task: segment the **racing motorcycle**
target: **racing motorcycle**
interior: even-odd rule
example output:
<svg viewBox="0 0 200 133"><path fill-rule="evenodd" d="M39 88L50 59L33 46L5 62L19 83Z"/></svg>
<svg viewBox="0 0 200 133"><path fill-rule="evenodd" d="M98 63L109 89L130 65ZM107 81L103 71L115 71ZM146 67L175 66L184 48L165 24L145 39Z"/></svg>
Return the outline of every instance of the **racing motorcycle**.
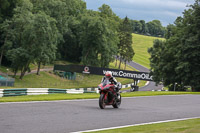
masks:
<svg viewBox="0 0 200 133"><path fill-rule="evenodd" d="M99 107L102 109L104 109L106 105L111 105L115 108L119 108L121 103L121 97L120 93L118 97L117 94L115 90L116 86L115 88L115 85L108 81L110 80L107 79L105 80L103 80L105 81L98 86L98 87L100 95L99 100ZM118 86L120 90L121 83L118 83Z"/></svg>

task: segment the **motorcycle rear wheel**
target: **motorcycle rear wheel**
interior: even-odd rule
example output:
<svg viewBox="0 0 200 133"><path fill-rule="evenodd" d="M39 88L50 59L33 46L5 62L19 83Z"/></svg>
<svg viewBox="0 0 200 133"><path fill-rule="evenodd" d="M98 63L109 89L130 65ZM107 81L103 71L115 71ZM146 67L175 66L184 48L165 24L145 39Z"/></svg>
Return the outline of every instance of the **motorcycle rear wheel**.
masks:
<svg viewBox="0 0 200 133"><path fill-rule="evenodd" d="M105 109L105 105L106 105L104 100L104 96L106 95L102 94L101 93L99 100L99 106L101 109Z"/></svg>

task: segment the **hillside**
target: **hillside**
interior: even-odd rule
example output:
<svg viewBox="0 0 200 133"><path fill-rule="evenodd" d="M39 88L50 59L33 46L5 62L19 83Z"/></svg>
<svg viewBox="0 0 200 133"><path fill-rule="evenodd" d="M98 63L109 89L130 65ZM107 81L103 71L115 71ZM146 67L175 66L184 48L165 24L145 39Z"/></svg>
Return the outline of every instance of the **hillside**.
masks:
<svg viewBox="0 0 200 133"><path fill-rule="evenodd" d="M140 64L148 68L150 68L149 64L150 64L149 60L150 56L148 52L147 53L148 48L149 48L153 45L153 41L156 39L160 39L165 40L162 38L154 37L141 35L137 34L132 34L133 38L133 44L132 44L135 54L133 58L133 61L138 63L139 64Z"/></svg>

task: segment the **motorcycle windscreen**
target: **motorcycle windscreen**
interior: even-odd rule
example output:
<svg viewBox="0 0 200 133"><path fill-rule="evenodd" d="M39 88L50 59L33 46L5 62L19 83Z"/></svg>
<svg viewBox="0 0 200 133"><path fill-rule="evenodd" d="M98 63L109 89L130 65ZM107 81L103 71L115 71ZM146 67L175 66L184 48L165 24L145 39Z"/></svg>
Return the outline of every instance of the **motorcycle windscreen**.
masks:
<svg viewBox="0 0 200 133"><path fill-rule="evenodd" d="M105 79L102 84L103 84L103 88L104 87L109 84L110 84L110 81L107 79Z"/></svg>

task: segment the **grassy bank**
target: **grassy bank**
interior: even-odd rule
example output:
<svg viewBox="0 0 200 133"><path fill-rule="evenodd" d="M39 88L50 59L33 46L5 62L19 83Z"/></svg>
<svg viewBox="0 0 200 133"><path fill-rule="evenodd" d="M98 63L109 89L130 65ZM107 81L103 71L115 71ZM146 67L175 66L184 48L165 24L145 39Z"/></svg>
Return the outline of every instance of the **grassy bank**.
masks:
<svg viewBox="0 0 200 133"><path fill-rule="evenodd" d="M133 61L138 63L148 68L150 68L149 64L150 64L149 60L150 56L148 52L147 53L148 48L152 47L153 46L153 42L155 39L159 39L164 40L163 38L154 37L141 35L137 34L132 34L133 38L133 43L132 45L135 52L135 54L133 58Z"/></svg>
<svg viewBox="0 0 200 133"><path fill-rule="evenodd" d="M107 130L96 132L94 133L130 133L134 132L135 133L200 133L200 119L190 119L192 120L187 120L174 122L170 122L157 124L144 125L140 126L134 126L126 128L117 129L111 130Z"/></svg>
<svg viewBox="0 0 200 133"><path fill-rule="evenodd" d="M14 87L0 87L2 89L21 88L61 88L65 89L74 88L80 88L93 87L97 87L99 83L100 83L103 76L93 75L91 75L77 74L77 79L75 80L71 80L65 79L48 72L41 72L39 76L35 74L32 74L24 76L23 80L20 80L18 75L16 79L15 78L15 83ZM123 78L116 78L117 80L123 84L131 83L134 80Z"/></svg>
<svg viewBox="0 0 200 133"><path fill-rule="evenodd" d="M61 100L65 100L82 99L90 99L99 98L99 94L90 94L86 93L84 94L58 94L40 95L36 95L24 96L8 97L4 97L0 98L0 102L16 102L33 101L48 101ZM166 95L175 95L192 94L200 94L200 92L197 93L193 92L134 92L132 93L121 93L122 97L130 97L145 96L149 96Z"/></svg>
<svg viewBox="0 0 200 133"><path fill-rule="evenodd" d="M19 76L16 77L14 87L0 87L1 89L20 88L61 88L65 89L76 88L82 88L93 87L97 87L99 83L100 83L103 76L93 75L86 75L78 73L77 72L76 78L77 76L76 80L70 80L62 78L53 74L53 72L40 72L40 75L33 74L25 75L22 81L21 79L20 81ZM117 80L123 84L127 84L133 82L133 80L132 79L120 78L116 78ZM111 63L110 64L110 68L116 68L115 66L115 62ZM62 61L55 63L57 64L70 64L67 62L60 62ZM130 67L126 67L126 70L130 70L134 71L135 69ZM125 69L124 68L124 64L123 63L121 68Z"/></svg>

